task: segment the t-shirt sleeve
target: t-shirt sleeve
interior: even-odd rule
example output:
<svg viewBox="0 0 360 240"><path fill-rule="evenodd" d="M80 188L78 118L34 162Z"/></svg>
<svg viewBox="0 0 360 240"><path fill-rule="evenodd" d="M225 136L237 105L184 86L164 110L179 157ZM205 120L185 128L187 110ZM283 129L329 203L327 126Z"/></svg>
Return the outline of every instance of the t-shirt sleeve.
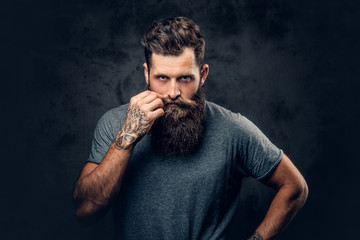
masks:
<svg viewBox="0 0 360 240"><path fill-rule="evenodd" d="M112 132L112 127L110 119L110 113L108 112L103 115L99 120L96 126L92 142L92 145L89 157L87 161L87 162L91 162L99 164L103 159L114 140L114 135Z"/></svg>
<svg viewBox="0 0 360 240"><path fill-rule="evenodd" d="M241 132L239 141L238 154L240 163L239 164L240 170L243 174L247 176L251 176L259 180L263 179L265 177L274 170L280 161L282 157L283 151L275 146L262 132L259 128L245 117L240 115L241 121Z"/></svg>

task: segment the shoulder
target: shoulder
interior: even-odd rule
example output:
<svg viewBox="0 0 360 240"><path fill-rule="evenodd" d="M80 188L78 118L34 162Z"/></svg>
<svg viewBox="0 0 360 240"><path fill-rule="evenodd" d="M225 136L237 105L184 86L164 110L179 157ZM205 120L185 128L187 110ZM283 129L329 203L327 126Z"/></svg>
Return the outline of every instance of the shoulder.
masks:
<svg viewBox="0 0 360 240"><path fill-rule="evenodd" d="M241 114L240 113L236 113L217 104L212 102L206 101L206 116L210 123L216 122L217 123L221 122L225 124L236 124L234 125L242 124L246 124L249 120Z"/></svg>
<svg viewBox="0 0 360 240"><path fill-rule="evenodd" d="M233 114L233 112L215 103L208 101L206 101L206 106L207 114L214 115L218 115L223 116L221 115L227 116Z"/></svg>
<svg viewBox="0 0 360 240"><path fill-rule="evenodd" d="M107 131L105 132L111 133L114 131L118 131L120 128L125 119L127 111L128 105L129 104L125 104L109 110L103 114L100 118L97 123L97 128L101 131Z"/></svg>
<svg viewBox="0 0 360 240"><path fill-rule="evenodd" d="M206 101L206 120L208 125L213 126L219 129L219 128L231 133L237 133L243 135L247 135L252 134L259 131L256 125L247 118L240 113L236 113L217 104L212 102Z"/></svg>
<svg viewBox="0 0 360 240"><path fill-rule="evenodd" d="M124 104L114 108L113 108L109 110L103 114L99 121L118 121L125 117L127 112L128 104Z"/></svg>

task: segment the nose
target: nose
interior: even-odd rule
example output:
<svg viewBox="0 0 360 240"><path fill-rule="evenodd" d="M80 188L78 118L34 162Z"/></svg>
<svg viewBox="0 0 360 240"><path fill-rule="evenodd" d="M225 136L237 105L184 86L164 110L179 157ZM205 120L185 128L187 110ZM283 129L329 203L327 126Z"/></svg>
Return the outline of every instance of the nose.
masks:
<svg viewBox="0 0 360 240"><path fill-rule="evenodd" d="M180 89L176 80L175 79L170 81L169 82L169 86L167 94L171 99L175 99L181 94Z"/></svg>

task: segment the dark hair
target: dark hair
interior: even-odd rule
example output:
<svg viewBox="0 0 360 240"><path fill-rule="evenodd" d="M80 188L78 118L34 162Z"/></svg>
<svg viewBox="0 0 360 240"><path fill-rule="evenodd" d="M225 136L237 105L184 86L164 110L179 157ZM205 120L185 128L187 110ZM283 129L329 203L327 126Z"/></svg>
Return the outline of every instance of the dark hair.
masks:
<svg viewBox="0 0 360 240"><path fill-rule="evenodd" d="M151 57L153 53L164 55L173 55L177 56L181 54L186 46L194 49L194 55L195 53L196 62L199 67L202 65L204 59L205 47L205 41L203 37L200 33L199 27L191 20L185 17L177 17L173 18L169 18L154 22L150 28L146 32L141 42L144 47L145 56L146 62L149 68L151 67Z"/></svg>

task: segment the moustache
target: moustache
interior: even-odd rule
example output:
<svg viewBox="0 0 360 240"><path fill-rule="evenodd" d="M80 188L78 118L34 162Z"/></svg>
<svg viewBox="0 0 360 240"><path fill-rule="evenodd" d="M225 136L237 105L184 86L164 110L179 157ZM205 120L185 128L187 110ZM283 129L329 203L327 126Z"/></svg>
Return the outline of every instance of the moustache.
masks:
<svg viewBox="0 0 360 240"><path fill-rule="evenodd" d="M173 104L179 107L195 108L197 105L197 104L194 100L190 99L186 99L181 97L176 98L175 100L168 97L165 97L163 100L165 107L169 107L168 106Z"/></svg>

